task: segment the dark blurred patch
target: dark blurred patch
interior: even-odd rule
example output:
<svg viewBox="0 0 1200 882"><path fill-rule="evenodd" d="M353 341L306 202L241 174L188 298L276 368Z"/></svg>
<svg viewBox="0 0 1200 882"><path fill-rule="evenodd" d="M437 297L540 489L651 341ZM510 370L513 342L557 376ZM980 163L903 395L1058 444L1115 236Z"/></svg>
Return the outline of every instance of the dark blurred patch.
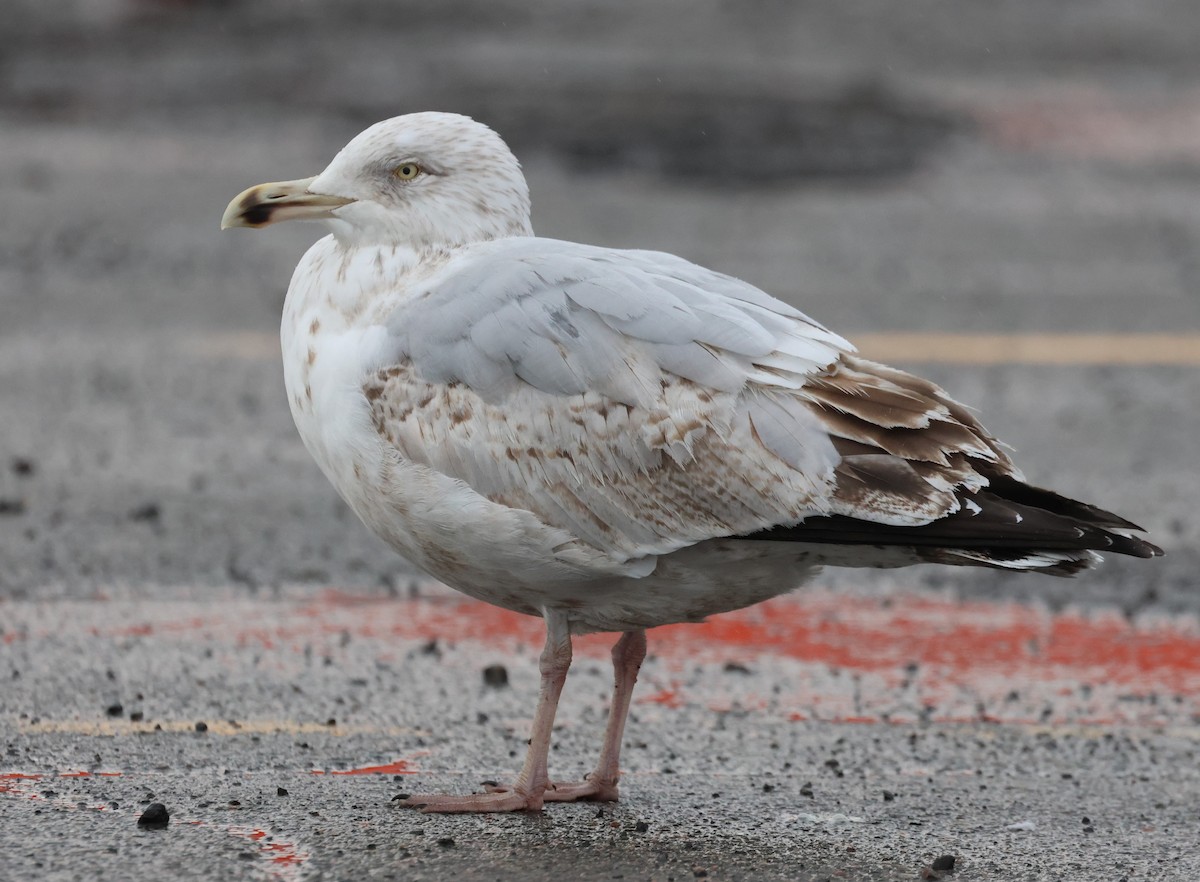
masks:
<svg viewBox="0 0 1200 882"><path fill-rule="evenodd" d="M0 516L16 516L23 515L26 511L26 504L24 500L19 498L0 498Z"/></svg>
<svg viewBox="0 0 1200 882"><path fill-rule="evenodd" d="M496 107L477 116L494 121L518 154L535 148L560 155L577 171L598 172L628 169L653 173L676 181L728 187L760 186L778 182L841 178L878 178L911 173L965 123L946 112L907 100L876 83L846 86L831 93L799 97L750 91L742 95L658 91L644 92L615 91L572 97L570 105L589 107L589 113L556 113L546 106L508 109L514 120L497 119Z"/></svg>
<svg viewBox="0 0 1200 882"><path fill-rule="evenodd" d="M35 462L31 458L18 456L14 457L10 460L10 467L13 474L19 477L30 477L35 474L36 468Z"/></svg>

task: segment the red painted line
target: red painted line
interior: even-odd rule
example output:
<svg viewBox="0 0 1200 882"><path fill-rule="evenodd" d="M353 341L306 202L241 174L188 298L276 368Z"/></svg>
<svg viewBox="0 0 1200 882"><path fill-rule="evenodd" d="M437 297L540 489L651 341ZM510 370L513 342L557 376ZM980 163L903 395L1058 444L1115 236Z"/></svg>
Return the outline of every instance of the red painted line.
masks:
<svg viewBox="0 0 1200 882"><path fill-rule="evenodd" d="M266 831L258 828L249 828L230 825L222 827L229 834L248 840L256 845L260 853L269 863L268 875L273 879L286 880L299 879L298 872L301 865L310 858L308 853L300 850L297 844L285 841L266 841L269 835Z"/></svg>
<svg viewBox="0 0 1200 882"><path fill-rule="evenodd" d="M702 624L661 627L650 632L651 661L636 700L649 709L694 705L726 711L735 707L787 718L851 723L912 721L1164 725L1200 725L1200 623L1192 616L1131 622L1115 611L1052 613L1042 608L1000 603L954 602L922 595L899 595L883 598L848 596L814 589L720 616ZM235 603L199 618L191 605L185 617L164 605L161 621L150 617L121 625L120 634L144 633L151 639L191 639L231 646L271 646L280 664L314 645L335 656L345 633L373 645L378 658L402 658L405 646L437 640L528 657L539 649L545 636L541 620L453 596L399 600L329 591L309 603ZM762 688L742 673L721 674L728 662L772 669L783 693L746 695L746 687ZM574 646L578 658L606 660L615 636L602 633L577 639ZM357 774L404 774L409 767L368 767ZM715 673L698 678L691 673L700 665L713 665ZM469 664L467 655L448 655L448 663Z"/></svg>
<svg viewBox="0 0 1200 882"><path fill-rule="evenodd" d="M920 597L894 597L884 601L819 592L772 601L710 619L707 623L665 626L651 631L651 653L685 661L739 649L751 656L772 655L860 671L879 672L914 663L956 670L1003 669L1028 665L1072 667L1100 671L1107 677L1136 683L1149 673L1166 681L1200 685L1200 630L1193 619L1176 624L1136 625L1115 613L1053 613L1014 604L959 603ZM515 643L540 646L543 634L540 620L472 601L348 601L328 595L299 614L317 619L329 634L349 629L364 637L439 638L508 647ZM576 640L576 653L592 656L607 655L613 635L590 635ZM346 615L351 608L361 613L362 619ZM339 608L340 615L330 616L330 607ZM276 633L297 633L286 626Z"/></svg>
<svg viewBox="0 0 1200 882"><path fill-rule="evenodd" d="M637 699L638 703L651 703L660 705L671 708L677 708L682 707L684 703L677 688L669 688Z"/></svg>
<svg viewBox="0 0 1200 882"><path fill-rule="evenodd" d="M794 661L812 674L808 687L798 685L791 699L801 707L779 708L784 714L843 723L978 722L1166 725L1200 721L1200 628L1193 618L1157 623L1135 623L1114 612L1053 612L1015 604L960 603L918 596L900 596L881 600L815 591L712 618L708 623L655 628L650 635L651 652L671 670L684 670L701 663L779 659ZM386 639L470 641L497 648L538 647L543 637L539 620L469 601L431 600L380 604L325 597L308 612L331 633L349 631ZM730 705L729 698L711 699L673 684L640 700L670 708L700 700L710 706ZM578 656L605 658L613 635L591 635L575 642ZM838 670L862 677L864 694L856 705L846 685L829 681ZM1153 699L1159 695L1175 697L1173 709L1150 701L1130 703L1129 698ZM906 706L900 706L895 696L908 683L912 693ZM1007 700L1015 688L1021 693L1018 703Z"/></svg>
<svg viewBox="0 0 1200 882"><path fill-rule="evenodd" d="M1186 161L1200 157L1200 108L1195 95L1172 99L1161 98L1148 102L1140 98L1132 101L1118 94L1087 88L1066 87L1035 94L1026 94L988 102L972 109L986 140L1012 150L1055 152L1077 157L1100 158L1142 165L1153 162Z"/></svg>
<svg viewBox="0 0 1200 882"><path fill-rule="evenodd" d="M387 764L361 767L347 770L312 770L312 774L322 775L326 774L342 776L379 774L416 774L419 770L412 766L409 760L400 759Z"/></svg>

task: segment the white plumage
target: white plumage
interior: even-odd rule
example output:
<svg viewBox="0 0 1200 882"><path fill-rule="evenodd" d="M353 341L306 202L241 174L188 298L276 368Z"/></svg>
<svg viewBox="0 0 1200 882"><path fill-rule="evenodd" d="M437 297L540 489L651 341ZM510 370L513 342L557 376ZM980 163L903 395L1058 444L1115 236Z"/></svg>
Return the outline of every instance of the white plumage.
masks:
<svg viewBox="0 0 1200 882"><path fill-rule="evenodd" d="M1136 528L1113 515L1025 485L1000 446L967 411L930 382L856 358L849 343L797 310L744 282L663 253L606 249L532 236L526 181L498 135L466 117L424 112L380 123L356 137L317 178L251 188L231 203L224 225L261 226L288 218L321 218L333 232L310 249L292 276L282 322L285 380L293 415L306 447L361 520L413 562L465 594L547 619L543 693L530 759L513 789L472 797L420 797L426 809L449 811L538 808L546 798L615 798L620 731L648 626L703 618L792 590L821 563L889 567L923 560L1069 573L1093 562L1097 547L1147 556L1157 550L1128 534ZM549 785L544 752L573 632L626 631L616 654L617 696L600 766L584 785Z"/></svg>

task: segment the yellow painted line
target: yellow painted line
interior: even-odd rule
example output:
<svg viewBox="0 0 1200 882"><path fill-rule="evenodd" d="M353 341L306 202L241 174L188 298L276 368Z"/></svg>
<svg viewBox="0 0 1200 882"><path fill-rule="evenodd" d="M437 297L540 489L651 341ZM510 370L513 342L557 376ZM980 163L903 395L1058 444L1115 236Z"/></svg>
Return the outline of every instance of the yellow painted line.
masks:
<svg viewBox="0 0 1200 882"><path fill-rule="evenodd" d="M280 342L278 333L246 332L218 332L190 338L185 343L186 348L193 354L204 358L257 360L280 357Z"/></svg>
<svg viewBox="0 0 1200 882"><path fill-rule="evenodd" d="M863 357L884 362L939 363L974 365L1003 364L1064 365L1169 365L1200 366L1200 333L1099 333L1095 334L1033 333L1004 334L931 332L927 333L877 332L847 335ZM188 340L187 348L200 357L256 360L278 358L280 353L279 339L275 333L249 332L225 332L205 335Z"/></svg>
<svg viewBox="0 0 1200 882"><path fill-rule="evenodd" d="M1173 365L1200 366L1200 333L1072 334L900 333L859 333L849 337L865 358L881 361L966 364L1106 365Z"/></svg>
<svg viewBox="0 0 1200 882"><path fill-rule="evenodd" d="M323 733L343 736L363 734L404 735L427 735L427 732L406 727L338 725L331 726L319 723L267 719L231 722L215 720L205 722L208 728L205 734L224 736L252 734L304 734ZM102 737L146 733L195 733L195 721L165 720L157 721L91 720L40 720L35 723L22 723L18 729L25 734L72 734Z"/></svg>

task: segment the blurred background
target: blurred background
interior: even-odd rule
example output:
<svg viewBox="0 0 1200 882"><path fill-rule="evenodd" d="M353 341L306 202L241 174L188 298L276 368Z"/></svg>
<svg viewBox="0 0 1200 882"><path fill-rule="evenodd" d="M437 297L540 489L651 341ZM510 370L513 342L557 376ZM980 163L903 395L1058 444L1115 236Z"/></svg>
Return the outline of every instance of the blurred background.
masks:
<svg viewBox="0 0 1200 882"><path fill-rule="evenodd" d="M960 879L1199 879L1200 719L1200 517L1200 5L1193 0L659 0L650 4L591 0L5 0L0 15L0 680L0 877L7 879L252 878L504 878L938 879L935 859L959 856ZM1074 581L938 568L827 571L802 595L653 635L626 740L622 804L562 806L537 817L437 818L386 809L399 788L461 791L514 774L530 728L540 622L442 596L352 517L301 446L285 403L277 340L281 303L295 262L324 229L291 223L260 233L218 231L225 204L250 184L315 175L354 134L379 119L429 108L470 114L498 129L524 162L542 236L670 251L759 285L860 343L863 351L938 380L1014 448L1028 478L1139 521L1168 554L1157 561L1116 559ZM555 733L555 775L580 775L595 752L608 698L607 636L581 640ZM153 798L171 809L170 830L140 835L135 818Z"/></svg>
<svg viewBox="0 0 1200 882"><path fill-rule="evenodd" d="M1081 582L931 570L897 574L830 573L825 585L921 585L964 594L1026 596L1172 610L1197 608L1200 374L1200 7L1190 0L906 0L606 3L595 0L439 0L435 2L248 0L7 0L0 50L0 591L12 598L155 593L196 584L237 594L308 585L405 592L415 575L350 515L301 448L287 412L274 336L291 267L322 229L292 224L257 235L217 231L224 204L247 185L316 174L340 146L374 120L433 108L470 114L498 129L522 159L533 191L535 228L544 236L675 252L757 284L891 360L936 378L1014 447L1030 479L1114 509L1140 523L1170 552L1161 562L1119 561ZM948 355L938 347L959 334L1118 334L1077 356L1055 335L993 363L968 347ZM1124 335L1171 333L1161 344Z"/></svg>

